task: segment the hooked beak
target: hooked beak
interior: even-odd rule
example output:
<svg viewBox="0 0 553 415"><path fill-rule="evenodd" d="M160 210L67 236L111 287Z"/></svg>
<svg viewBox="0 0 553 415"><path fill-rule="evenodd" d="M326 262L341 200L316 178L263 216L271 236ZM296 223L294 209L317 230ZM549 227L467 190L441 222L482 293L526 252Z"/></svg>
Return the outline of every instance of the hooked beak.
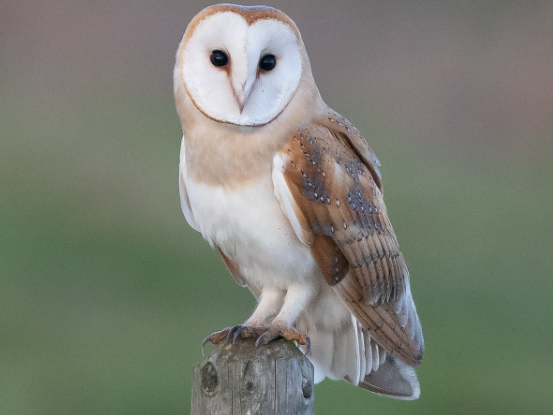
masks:
<svg viewBox="0 0 553 415"><path fill-rule="evenodd" d="M255 79L253 80L247 79L241 86L233 91L241 114L242 114L245 106L250 95L252 91Z"/></svg>

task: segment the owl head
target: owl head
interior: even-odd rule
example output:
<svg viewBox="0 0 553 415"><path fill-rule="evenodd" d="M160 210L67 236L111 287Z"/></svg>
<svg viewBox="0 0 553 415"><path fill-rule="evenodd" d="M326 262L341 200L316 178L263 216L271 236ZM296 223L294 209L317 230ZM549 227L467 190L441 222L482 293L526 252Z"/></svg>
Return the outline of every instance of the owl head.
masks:
<svg viewBox="0 0 553 415"><path fill-rule="evenodd" d="M242 126L263 126L278 117L289 104L296 92L302 79L309 78L314 87L309 62L299 30L291 19L281 11L265 6L241 6L229 4L219 4L204 9L190 22L177 52L177 60L174 73L175 93L177 100L182 99L182 94L186 94L196 108L207 117L218 122Z"/></svg>

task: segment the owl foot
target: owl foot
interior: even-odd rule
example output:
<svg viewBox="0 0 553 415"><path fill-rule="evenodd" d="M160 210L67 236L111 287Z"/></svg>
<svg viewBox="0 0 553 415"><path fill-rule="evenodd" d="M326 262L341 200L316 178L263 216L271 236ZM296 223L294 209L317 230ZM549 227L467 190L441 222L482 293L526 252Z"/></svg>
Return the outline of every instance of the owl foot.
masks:
<svg viewBox="0 0 553 415"><path fill-rule="evenodd" d="M310 349L310 341L309 337L297 331L292 329L273 327L251 327L240 325L229 327L215 332L205 338L202 343L202 349L208 341L216 345L225 340L226 343L235 343L238 338L256 338L255 349L265 346L271 342L278 339L283 339L297 342L300 346L304 346L305 354L309 353Z"/></svg>

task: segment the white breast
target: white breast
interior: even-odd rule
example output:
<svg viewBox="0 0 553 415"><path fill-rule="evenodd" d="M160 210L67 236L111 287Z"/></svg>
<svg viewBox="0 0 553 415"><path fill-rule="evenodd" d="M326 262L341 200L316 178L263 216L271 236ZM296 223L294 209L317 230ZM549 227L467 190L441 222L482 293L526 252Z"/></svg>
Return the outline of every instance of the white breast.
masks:
<svg viewBox="0 0 553 415"><path fill-rule="evenodd" d="M183 207L185 215L193 227L200 232L211 245L217 245L232 260L238 263L244 279L251 285L262 287L269 285L285 289L292 283L315 277L316 265L308 247L299 241L290 223L282 211L273 190L272 180L269 174L237 189L231 189L197 183L185 174L186 165L181 161L181 186L185 186L184 193L188 196L189 212Z"/></svg>

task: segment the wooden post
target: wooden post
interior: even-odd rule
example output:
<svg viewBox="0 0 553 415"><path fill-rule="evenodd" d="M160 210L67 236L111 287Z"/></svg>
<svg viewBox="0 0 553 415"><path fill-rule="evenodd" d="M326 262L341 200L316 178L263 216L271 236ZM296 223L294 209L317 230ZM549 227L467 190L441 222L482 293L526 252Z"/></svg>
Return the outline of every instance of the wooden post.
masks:
<svg viewBox="0 0 553 415"><path fill-rule="evenodd" d="M194 367L191 406L191 415L314 415L314 397L313 366L309 361L293 343L282 340L275 341L255 350L253 339L238 339L235 344L219 344L208 357Z"/></svg>

